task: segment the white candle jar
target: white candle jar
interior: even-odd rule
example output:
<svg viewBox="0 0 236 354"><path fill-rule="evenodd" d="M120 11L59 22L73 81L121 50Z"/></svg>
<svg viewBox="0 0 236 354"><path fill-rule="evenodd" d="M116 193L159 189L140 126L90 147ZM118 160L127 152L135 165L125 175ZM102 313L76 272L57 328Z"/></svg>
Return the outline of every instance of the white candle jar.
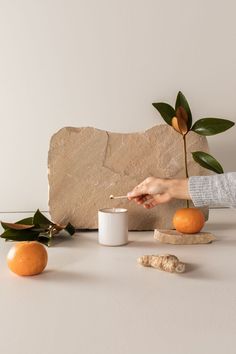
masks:
<svg viewBox="0 0 236 354"><path fill-rule="evenodd" d="M103 245L110 246L119 246L124 245L128 243L128 210L123 208L105 208L99 210L98 215L98 242Z"/></svg>

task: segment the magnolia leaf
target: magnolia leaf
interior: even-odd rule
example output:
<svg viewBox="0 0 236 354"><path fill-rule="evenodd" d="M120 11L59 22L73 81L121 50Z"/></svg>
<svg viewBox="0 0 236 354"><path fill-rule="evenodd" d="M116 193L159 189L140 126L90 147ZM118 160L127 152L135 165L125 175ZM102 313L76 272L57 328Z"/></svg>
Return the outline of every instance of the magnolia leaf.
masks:
<svg viewBox="0 0 236 354"><path fill-rule="evenodd" d="M159 103L152 103L153 106L158 110L160 114L167 124L171 125L172 118L175 116L175 111L173 107L166 103L161 102Z"/></svg>
<svg viewBox="0 0 236 354"><path fill-rule="evenodd" d="M2 238L13 241L33 241L37 240L39 233L31 230L20 230L8 229L1 234L1 238Z"/></svg>
<svg viewBox="0 0 236 354"><path fill-rule="evenodd" d="M188 121L188 116L186 110L181 106L179 106L176 110L176 117L183 120L187 123Z"/></svg>
<svg viewBox="0 0 236 354"><path fill-rule="evenodd" d="M219 174L224 173L223 169L221 165L214 157L207 153L200 151L194 151L196 152L192 152L193 159L201 166L214 172Z"/></svg>
<svg viewBox="0 0 236 354"><path fill-rule="evenodd" d="M48 232L41 232L38 236L38 240L39 242L43 241L43 243L49 243L51 241L52 237L52 235Z"/></svg>
<svg viewBox="0 0 236 354"><path fill-rule="evenodd" d="M187 114L188 119L187 122L188 129L190 129L192 125L192 116L190 108L186 98L181 91L179 91L176 100L175 109L177 112L178 107L183 107Z"/></svg>
<svg viewBox="0 0 236 354"><path fill-rule="evenodd" d="M22 224L26 226L30 225L30 227L31 227L35 226L33 224L33 219L32 217L28 217L28 218L23 219L13 224ZM10 228L10 227L6 225L10 225L10 223L1 222L3 228L6 229Z"/></svg>
<svg viewBox="0 0 236 354"><path fill-rule="evenodd" d="M185 135L188 131L187 123L182 118L174 117L172 119L172 127L178 132L183 135Z"/></svg>
<svg viewBox="0 0 236 354"><path fill-rule="evenodd" d="M68 223L64 229L72 236L76 231L75 227L69 223Z"/></svg>
<svg viewBox="0 0 236 354"><path fill-rule="evenodd" d="M51 243L51 238L49 238L45 235L41 236L42 235L39 235L37 241L49 247Z"/></svg>
<svg viewBox="0 0 236 354"><path fill-rule="evenodd" d="M21 219L21 220L16 222L16 224L22 224L29 225L33 225L33 217L26 217L28 218Z"/></svg>
<svg viewBox="0 0 236 354"><path fill-rule="evenodd" d="M39 209L35 212L35 213L33 217L33 224L42 226L46 226L53 225L53 223L42 214Z"/></svg>
<svg viewBox="0 0 236 354"><path fill-rule="evenodd" d="M208 136L218 134L227 130L231 128L235 123L229 120L218 118L202 118L195 122L191 130L195 132L200 135Z"/></svg>
<svg viewBox="0 0 236 354"><path fill-rule="evenodd" d="M18 230L22 230L31 229L35 226L33 225L21 224L17 223L13 223L1 222L2 227L6 230L7 229Z"/></svg>

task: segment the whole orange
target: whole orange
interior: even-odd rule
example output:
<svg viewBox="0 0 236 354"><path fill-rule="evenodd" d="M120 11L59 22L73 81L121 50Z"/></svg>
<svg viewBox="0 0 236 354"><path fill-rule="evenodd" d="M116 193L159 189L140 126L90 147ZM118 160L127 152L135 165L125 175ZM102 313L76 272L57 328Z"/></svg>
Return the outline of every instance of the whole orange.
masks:
<svg viewBox="0 0 236 354"><path fill-rule="evenodd" d="M191 234L199 232L203 227L205 223L205 219L204 215L200 209L196 208L183 208L176 211L173 218L173 224L176 230L182 233L187 233Z"/></svg>
<svg viewBox="0 0 236 354"><path fill-rule="evenodd" d="M45 247L41 244L35 241L31 241L29 242L21 242L17 243L12 247L8 253L7 258L7 263L10 270L18 275L25 276L35 275L41 273L47 265L48 256Z"/></svg>

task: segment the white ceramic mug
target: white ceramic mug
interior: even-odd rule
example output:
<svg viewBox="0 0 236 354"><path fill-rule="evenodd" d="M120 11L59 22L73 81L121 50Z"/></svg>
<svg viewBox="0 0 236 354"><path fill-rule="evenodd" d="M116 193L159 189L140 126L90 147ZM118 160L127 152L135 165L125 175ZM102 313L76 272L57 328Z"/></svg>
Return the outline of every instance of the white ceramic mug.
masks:
<svg viewBox="0 0 236 354"><path fill-rule="evenodd" d="M123 208L105 208L99 210L98 215L98 242L103 245L110 246L119 246L124 245L128 243L128 210Z"/></svg>

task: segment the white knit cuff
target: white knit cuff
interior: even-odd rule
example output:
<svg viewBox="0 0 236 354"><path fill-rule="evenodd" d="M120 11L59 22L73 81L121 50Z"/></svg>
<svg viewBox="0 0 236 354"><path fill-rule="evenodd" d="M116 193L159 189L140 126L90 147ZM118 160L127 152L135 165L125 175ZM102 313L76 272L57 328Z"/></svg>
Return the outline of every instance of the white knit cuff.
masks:
<svg viewBox="0 0 236 354"><path fill-rule="evenodd" d="M229 173L219 174L208 176L193 176L189 178L188 187L190 196L193 202L196 207L203 206L230 206L235 207L236 201L236 173Z"/></svg>
<svg viewBox="0 0 236 354"><path fill-rule="evenodd" d="M208 176L193 176L189 178L188 187L190 196L193 202L194 206L198 207L202 206L206 206L211 204L214 203L214 195L212 194L211 185L210 181Z"/></svg>

